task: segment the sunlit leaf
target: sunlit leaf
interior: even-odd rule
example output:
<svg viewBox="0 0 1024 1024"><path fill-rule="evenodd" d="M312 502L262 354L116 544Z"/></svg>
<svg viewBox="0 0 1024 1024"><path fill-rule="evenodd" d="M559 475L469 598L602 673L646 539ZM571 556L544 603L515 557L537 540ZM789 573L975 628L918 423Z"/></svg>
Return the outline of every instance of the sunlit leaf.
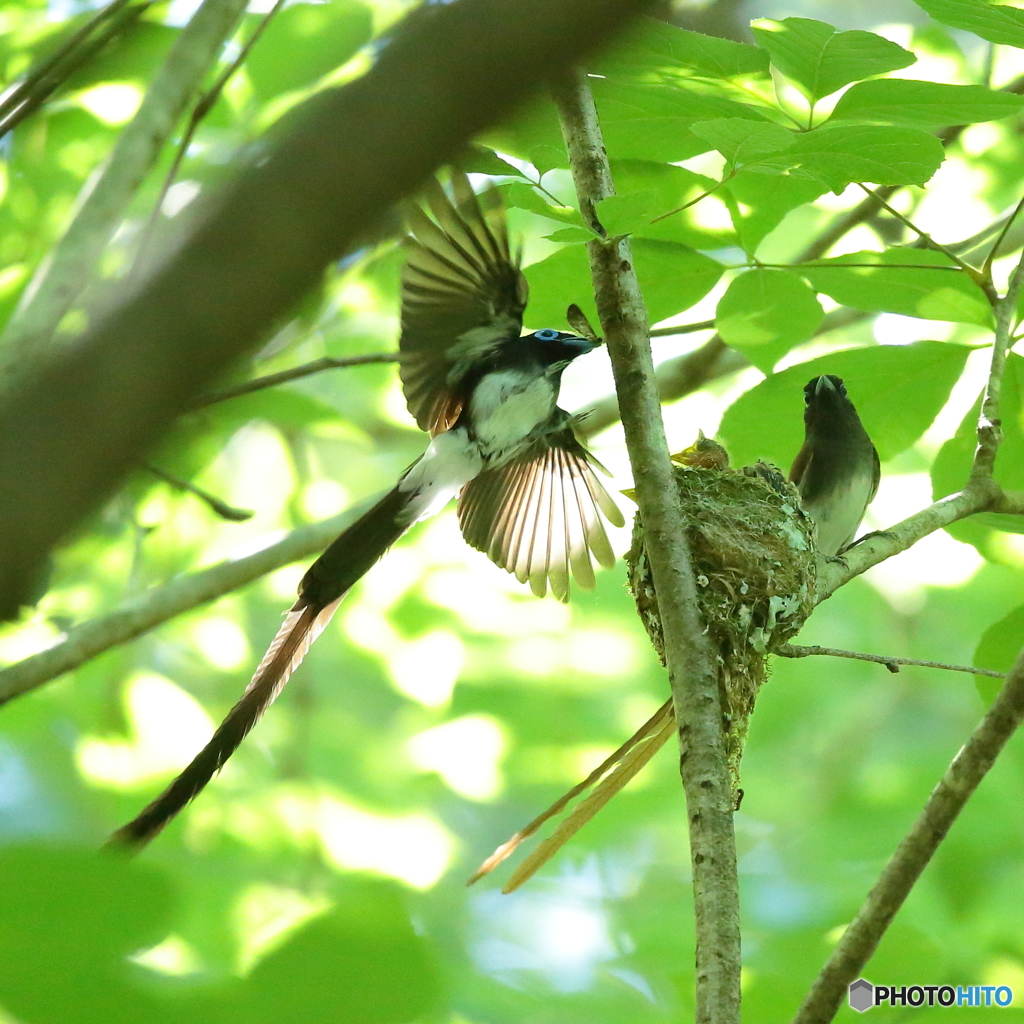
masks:
<svg viewBox="0 0 1024 1024"><path fill-rule="evenodd" d="M824 182L834 192L840 192L851 182L867 182L884 185L925 184L942 164L944 153L941 142L933 134L914 128L861 125L821 127L798 137L786 155L793 155L802 168Z"/></svg>
<svg viewBox="0 0 1024 1024"><path fill-rule="evenodd" d="M905 346L878 346L838 352L801 363L774 374L742 396L727 409L719 432L735 464L751 463L762 457L788 470L803 440L803 386L819 374L835 374L843 379L859 415L884 462L908 448L931 425L961 373L970 349L926 340Z"/></svg>
<svg viewBox="0 0 1024 1024"><path fill-rule="evenodd" d="M759 19L750 25L759 45L767 51L774 65L799 86L810 99L815 100L829 95L850 82L905 67L915 62L916 56L896 44L876 34L859 30L840 32L827 23L803 18L788 18L781 21Z"/></svg>
<svg viewBox="0 0 1024 1024"><path fill-rule="evenodd" d="M833 112L831 121L847 120L865 123L880 123L925 128L935 128L1000 119L1019 112L1024 106L1024 97L1004 92L996 92L980 86L966 86L901 79L884 79L856 83L842 95Z"/></svg>
<svg viewBox="0 0 1024 1024"><path fill-rule="evenodd" d="M801 270L815 287L841 304L868 311L886 311L927 319L969 323L987 326L991 324L991 308L982 290L961 271L953 269L954 265L948 257L934 250L895 247L881 252L859 252L820 261ZM921 270L912 268L920 264Z"/></svg>
<svg viewBox="0 0 1024 1024"><path fill-rule="evenodd" d="M813 336L825 315L813 291L802 277L792 271L762 268L745 271L734 279L719 303L716 316L716 329L726 343L742 352L758 368L768 372L789 349Z"/></svg>

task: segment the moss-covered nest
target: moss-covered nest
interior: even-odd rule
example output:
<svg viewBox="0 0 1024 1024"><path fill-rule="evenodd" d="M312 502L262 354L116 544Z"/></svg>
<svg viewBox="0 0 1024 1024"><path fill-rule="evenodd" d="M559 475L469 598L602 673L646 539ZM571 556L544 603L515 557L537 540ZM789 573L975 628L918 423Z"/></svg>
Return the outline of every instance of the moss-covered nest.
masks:
<svg viewBox="0 0 1024 1024"><path fill-rule="evenodd" d="M739 791L739 767L749 719L759 688L767 677L767 655L797 633L814 606L815 552L811 522L801 510L798 493L775 467L762 463L740 470L675 466L681 508L692 552L701 614L718 657L725 743L734 785ZM644 528L639 511L635 517L632 548L626 556L631 590L654 647L664 663L664 642L657 595L652 581L644 545Z"/></svg>

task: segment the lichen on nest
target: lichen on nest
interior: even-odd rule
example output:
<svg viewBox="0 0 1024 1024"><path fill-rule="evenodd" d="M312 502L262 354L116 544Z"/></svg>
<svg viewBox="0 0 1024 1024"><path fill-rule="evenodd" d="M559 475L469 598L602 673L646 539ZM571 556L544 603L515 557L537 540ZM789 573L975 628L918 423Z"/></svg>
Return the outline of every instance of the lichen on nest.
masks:
<svg viewBox="0 0 1024 1024"><path fill-rule="evenodd" d="M734 788L739 793L739 768L749 720L759 688L768 676L767 655L797 633L814 607L815 549L812 524L801 509L798 493L774 466L761 462L741 470L674 466L681 508L691 549L701 615L718 659L725 745ZM644 529L639 511L635 517L632 548L626 556L630 586L642 621L660 658L664 661L664 642L658 602L644 547Z"/></svg>

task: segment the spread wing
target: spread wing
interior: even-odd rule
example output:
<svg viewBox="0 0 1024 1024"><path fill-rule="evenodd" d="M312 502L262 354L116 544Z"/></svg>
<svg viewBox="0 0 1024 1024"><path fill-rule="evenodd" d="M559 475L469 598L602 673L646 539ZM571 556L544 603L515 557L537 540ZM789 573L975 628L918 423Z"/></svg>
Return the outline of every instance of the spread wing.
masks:
<svg viewBox="0 0 1024 1024"><path fill-rule="evenodd" d="M564 602L568 599L570 570L579 585L588 590L596 583L590 554L604 567L612 567L615 561L600 514L615 526L623 525L623 516L596 476L594 460L576 438L569 427L550 435L501 468L485 470L462 490L457 512L465 541L524 582L528 582L536 596L544 596L549 581L553 594Z"/></svg>
<svg viewBox="0 0 1024 1024"><path fill-rule="evenodd" d="M435 434L452 427L465 401L460 386L467 370L500 341L520 336L528 286L519 268L518 255L511 254L504 213L495 189L476 197L465 173L452 172L452 199L435 180L427 191L427 205L434 219L415 206L406 211L410 232L405 242L406 258L402 281L401 377L408 407L420 427Z"/></svg>

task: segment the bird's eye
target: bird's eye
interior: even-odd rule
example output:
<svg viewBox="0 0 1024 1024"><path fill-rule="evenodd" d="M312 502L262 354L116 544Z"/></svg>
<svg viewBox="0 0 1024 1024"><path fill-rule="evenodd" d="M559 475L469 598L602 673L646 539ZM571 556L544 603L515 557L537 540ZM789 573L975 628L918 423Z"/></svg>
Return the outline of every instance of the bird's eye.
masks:
<svg viewBox="0 0 1024 1024"><path fill-rule="evenodd" d="M559 332L553 329L543 329L535 332L535 338L542 341L553 341L559 338Z"/></svg>

